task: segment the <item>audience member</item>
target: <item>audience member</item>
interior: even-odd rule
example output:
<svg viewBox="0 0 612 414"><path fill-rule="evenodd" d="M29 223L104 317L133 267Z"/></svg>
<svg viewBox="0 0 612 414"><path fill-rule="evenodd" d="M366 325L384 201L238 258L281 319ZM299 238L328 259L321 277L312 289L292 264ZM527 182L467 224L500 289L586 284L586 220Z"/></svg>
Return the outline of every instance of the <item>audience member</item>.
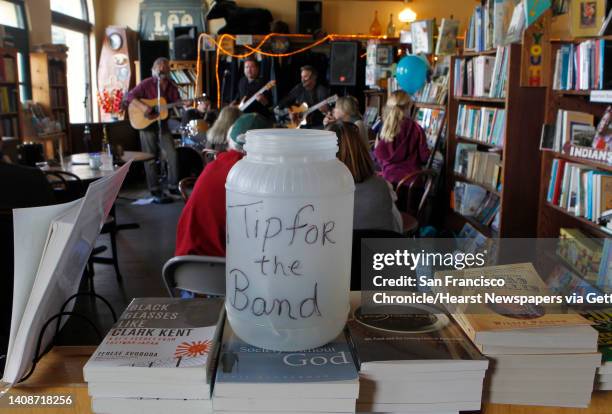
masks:
<svg viewBox="0 0 612 414"><path fill-rule="evenodd" d="M211 149L219 151L225 151L228 145L227 134L230 128L240 116L241 112L237 107L231 106L227 106L222 109L218 117L212 127L207 132L206 136L207 138L205 146L207 149Z"/></svg>
<svg viewBox="0 0 612 414"><path fill-rule="evenodd" d="M353 176L356 187L355 191L353 225L354 230L366 229L392 230L400 233L402 229L401 216L394 203L394 194L389 184L381 177L375 174L372 161L367 148L360 136L357 126L349 122L338 121L327 125L326 129L337 134L339 148L337 156L348 168Z"/></svg>
<svg viewBox="0 0 612 414"><path fill-rule="evenodd" d="M383 117L383 126L375 146L374 155L381 169L383 177L388 181L395 185L407 175L412 172L420 170L427 161L430 155L430 151L427 145L425 133L421 127L409 115L412 104L411 99L406 92L399 90L392 93L387 101Z"/></svg>
<svg viewBox="0 0 612 414"><path fill-rule="evenodd" d="M327 114L323 121L324 125L326 126L336 121L341 121L354 123L359 129L360 136L366 145L369 146L368 130L359 111L359 104L356 98L352 96L345 96L337 99L334 109Z"/></svg>
<svg viewBox="0 0 612 414"><path fill-rule="evenodd" d="M234 124L228 134L229 150L219 154L215 160L208 164L198 178L178 222L175 255L199 255L225 257L226 216L225 203L225 183L230 169L244 156L243 147L245 134L248 130L267 128L272 126L269 120L257 113L249 113L239 117Z"/></svg>

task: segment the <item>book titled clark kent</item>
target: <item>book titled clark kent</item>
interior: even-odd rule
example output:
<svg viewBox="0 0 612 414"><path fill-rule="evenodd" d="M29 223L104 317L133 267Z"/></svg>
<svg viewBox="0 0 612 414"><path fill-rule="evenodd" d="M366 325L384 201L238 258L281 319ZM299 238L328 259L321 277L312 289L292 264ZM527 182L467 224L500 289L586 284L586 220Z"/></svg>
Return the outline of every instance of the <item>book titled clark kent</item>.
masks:
<svg viewBox="0 0 612 414"><path fill-rule="evenodd" d="M211 377L210 371L214 352L218 343L223 315L223 301L218 299L138 298L132 301L84 367L84 377L87 382L106 381L170 381L174 380L187 381L208 381Z"/></svg>

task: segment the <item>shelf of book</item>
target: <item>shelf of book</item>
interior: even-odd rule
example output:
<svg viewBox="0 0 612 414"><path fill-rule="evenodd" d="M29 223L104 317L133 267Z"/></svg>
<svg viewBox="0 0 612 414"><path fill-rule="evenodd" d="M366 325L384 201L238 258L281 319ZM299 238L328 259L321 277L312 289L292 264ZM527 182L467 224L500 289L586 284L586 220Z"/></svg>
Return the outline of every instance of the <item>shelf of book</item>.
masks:
<svg viewBox="0 0 612 414"><path fill-rule="evenodd" d="M448 223L455 227L461 228L465 223L469 223L471 225L483 235L488 238L494 238L498 237L498 233L489 227L481 223L472 217L463 215L455 211L451 211L447 219Z"/></svg>
<svg viewBox="0 0 612 414"><path fill-rule="evenodd" d="M170 78L177 84L182 99L191 99L196 97L202 95L202 89L203 85L202 80L202 73L199 74L199 80L197 74L197 61L176 61L170 61Z"/></svg>
<svg viewBox="0 0 612 414"><path fill-rule="evenodd" d="M612 165L597 162L582 158L575 157L562 153L547 149L545 149L541 152L550 153L555 158L559 158L571 162L581 164L600 170L605 171L612 172Z"/></svg>
<svg viewBox="0 0 612 414"><path fill-rule="evenodd" d="M594 237L602 237L606 238L612 236L612 230L606 228L583 217L575 215L564 209L563 208L548 202L545 203L545 208L552 210L555 213L563 217L558 221L563 224L558 227L579 227L583 230L587 230L587 232ZM541 236L542 237L557 237L552 235Z"/></svg>
<svg viewBox="0 0 612 414"><path fill-rule="evenodd" d="M419 108L426 108L433 109L444 110L446 109L446 105L437 104L433 103L421 102L413 102L415 103L413 104Z"/></svg>
<svg viewBox="0 0 612 414"><path fill-rule="evenodd" d="M483 188L487 191L496 195L501 196L501 193L496 189L486 184L479 182L458 174L454 174L454 177L455 181L460 181L479 186Z"/></svg>
<svg viewBox="0 0 612 414"><path fill-rule="evenodd" d="M57 152L60 148L70 151L70 133L69 108L67 84L67 54L64 52L54 51L52 52L42 51L30 53L30 63L32 87L32 96L33 100L41 105L46 115L52 117L55 121L59 122L63 133L62 145L58 147ZM53 143L45 146L45 155L49 158L57 156ZM40 137L29 137L35 139Z"/></svg>
<svg viewBox="0 0 612 414"><path fill-rule="evenodd" d="M472 57L484 55L495 55L496 53L496 49L491 49L489 50L477 52L477 51L464 50L464 51L459 57L463 58L464 57Z"/></svg>
<svg viewBox="0 0 612 414"><path fill-rule="evenodd" d="M488 231L492 236L507 237L532 237L536 234L540 166L539 147L541 123L544 117L545 91L541 88L530 88L520 87L522 45L518 44L508 45L507 79L505 83L505 98L475 98L450 96L448 107L448 132L446 180L450 216L457 215L450 207L450 198L457 178L454 171L457 145L464 140L456 134L459 106L469 102L479 103L497 108L501 105L505 105L505 122L503 134L504 144L501 153L501 173L500 180L503 185L501 192L494 192L500 195L499 233ZM500 150L477 140L470 140L469 142L496 152ZM447 220L448 228L457 232L461 229L456 227L457 220ZM455 91L455 79L451 74L449 90ZM455 68L455 60L464 56L454 56L450 67Z"/></svg>
<svg viewBox="0 0 612 414"><path fill-rule="evenodd" d="M23 112L21 103L17 59L17 50L9 48L0 48L0 136L20 139L23 135Z"/></svg>
<svg viewBox="0 0 612 414"><path fill-rule="evenodd" d="M457 135L455 136L457 140L457 141L479 145L497 151L503 151L503 147L476 140L469 138Z"/></svg>

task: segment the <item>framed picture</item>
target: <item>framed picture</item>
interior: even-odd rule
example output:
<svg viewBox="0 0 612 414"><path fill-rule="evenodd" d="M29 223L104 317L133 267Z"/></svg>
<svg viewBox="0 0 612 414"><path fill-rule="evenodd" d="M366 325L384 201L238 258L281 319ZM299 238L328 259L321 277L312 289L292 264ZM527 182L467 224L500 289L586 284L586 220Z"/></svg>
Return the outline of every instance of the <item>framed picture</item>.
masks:
<svg viewBox="0 0 612 414"><path fill-rule="evenodd" d="M597 36L605 18L605 12L606 0L574 0L570 1L571 29L572 37L586 37Z"/></svg>
<svg viewBox="0 0 612 414"><path fill-rule="evenodd" d="M380 65L390 65L393 61L393 47L390 45L378 45L376 49L376 63Z"/></svg>

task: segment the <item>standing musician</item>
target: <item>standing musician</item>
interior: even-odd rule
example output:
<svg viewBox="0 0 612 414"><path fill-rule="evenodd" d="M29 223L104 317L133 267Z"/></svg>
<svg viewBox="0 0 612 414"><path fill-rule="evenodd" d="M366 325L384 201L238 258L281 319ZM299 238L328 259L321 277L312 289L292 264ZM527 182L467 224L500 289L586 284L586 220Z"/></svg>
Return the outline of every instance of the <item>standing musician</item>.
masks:
<svg viewBox="0 0 612 414"><path fill-rule="evenodd" d="M244 100L245 101L250 98L268 83L259 77L260 73L259 63L251 55L244 60L244 76L239 81L238 86L238 90L234 97L234 102L239 103ZM268 108L272 99L270 93L267 89L266 91L258 95L253 103L243 110L244 113L256 112L266 117L270 117L271 115Z"/></svg>
<svg viewBox="0 0 612 414"><path fill-rule="evenodd" d="M142 102L141 99L158 99L158 81L160 94L169 104L180 100L178 88L169 78L170 70L169 59L161 57L155 60L152 67L152 77L146 78L128 93L127 100L128 104L134 102L137 107L145 112L146 118L153 119L158 115L156 110ZM142 150L153 154L157 157L161 148L165 153L168 165L168 187L171 194L179 194L177 187L178 170L177 161L177 156L172 136L168 128L167 121L163 120L158 126L157 121L139 132ZM159 198L164 196L159 181L159 175L154 161L146 161L145 166L148 187L154 197ZM159 129L161 126L161 135Z"/></svg>
<svg viewBox="0 0 612 414"><path fill-rule="evenodd" d="M316 70L313 66L305 65L300 68L301 76L301 82L294 87L285 98L280 101L278 105L279 108L286 108L293 105L301 105L304 103L310 107L326 99L329 95L329 89L318 83L318 75ZM318 111L312 113L307 121L308 128L322 128L324 115L329 109L326 104ZM299 114L291 113L292 122L299 123Z"/></svg>

